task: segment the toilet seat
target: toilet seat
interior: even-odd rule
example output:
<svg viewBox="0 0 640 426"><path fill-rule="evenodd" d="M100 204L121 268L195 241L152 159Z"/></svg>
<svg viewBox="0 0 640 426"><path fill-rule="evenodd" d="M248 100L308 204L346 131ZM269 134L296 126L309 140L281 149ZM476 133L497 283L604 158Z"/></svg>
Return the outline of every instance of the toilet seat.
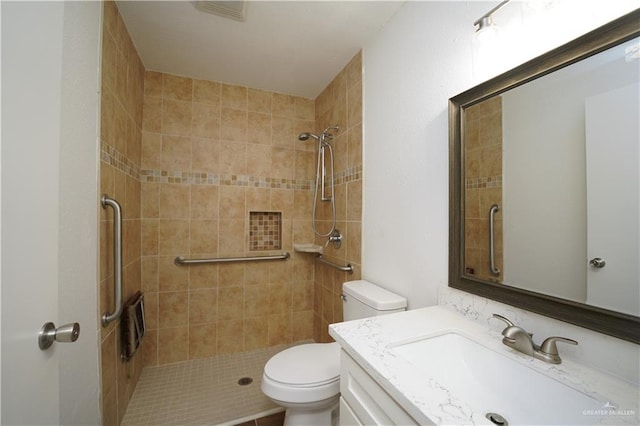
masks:
<svg viewBox="0 0 640 426"><path fill-rule="evenodd" d="M262 388L265 394L273 399L295 403L307 403L331 398L339 394L340 354L340 346L336 343L327 343L323 344L313 343L293 347L285 350L272 357L265 366L263 377Z"/></svg>

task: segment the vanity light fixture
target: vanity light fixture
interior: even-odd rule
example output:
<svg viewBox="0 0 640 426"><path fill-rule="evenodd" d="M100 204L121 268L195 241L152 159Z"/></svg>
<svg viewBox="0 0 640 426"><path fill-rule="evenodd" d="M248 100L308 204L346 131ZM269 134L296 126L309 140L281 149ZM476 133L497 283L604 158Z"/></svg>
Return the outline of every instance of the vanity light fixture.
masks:
<svg viewBox="0 0 640 426"><path fill-rule="evenodd" d="M476 33L476 38L480 41L491 38L498 32L498 28L493 22L492 15L501 8L505 5L511 1L509 0L504 0L481 17L474 22L474 26L477 26Z"/></svg>

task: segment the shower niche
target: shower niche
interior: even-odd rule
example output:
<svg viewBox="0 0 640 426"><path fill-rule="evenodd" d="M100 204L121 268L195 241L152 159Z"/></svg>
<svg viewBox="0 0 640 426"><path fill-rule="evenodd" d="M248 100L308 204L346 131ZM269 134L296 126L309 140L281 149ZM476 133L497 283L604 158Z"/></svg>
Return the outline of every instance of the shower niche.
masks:
<svg viewBox="0 0 640 426"><path fill-rule="evenodd" d="M249 221L249 245L250 251L259 251L278 250L282 249L282 212L251 211Z"/></svg>

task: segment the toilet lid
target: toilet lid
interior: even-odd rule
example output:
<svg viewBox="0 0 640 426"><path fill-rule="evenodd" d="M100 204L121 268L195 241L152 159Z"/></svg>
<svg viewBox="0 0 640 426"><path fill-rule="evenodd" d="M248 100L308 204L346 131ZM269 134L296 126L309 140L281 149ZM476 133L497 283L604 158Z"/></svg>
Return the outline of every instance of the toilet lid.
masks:
<svg viewBox="0 0 640 426"><path fill-rule="evenodd" d="M340 369L340 346L336 343L328 343L320 344L314 343L291 347L273 356L265 366L264 372L272 380L292 385L305 386L318 385L339 379Z"/></svg>

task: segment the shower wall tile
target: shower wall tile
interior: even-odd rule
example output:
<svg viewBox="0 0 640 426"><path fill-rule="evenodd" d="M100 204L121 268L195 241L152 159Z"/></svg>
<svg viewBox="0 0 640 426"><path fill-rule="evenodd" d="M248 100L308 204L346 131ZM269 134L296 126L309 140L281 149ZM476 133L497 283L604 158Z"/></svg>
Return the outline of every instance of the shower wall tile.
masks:
<svg viewBox="0 0 640 426"><path fill-rule="evenodd" d="M141 123L140 216L142 245L141 280L158 319L148 323L149 349L144 351L144 365L154 365L265 347L313 337L313 258L293 252L293 241L312 242L310 188L315 175L315 144L298 142L297 133L316 131L314 100L229 84L188 78L147 71L144 75L144 108ZM249 249L249 215L251 211L281 213L281 248L293 256L286 261L219 264L178 267L174 263L175 257L228 257L263 254ZM187 349L179 350L167 346L179 343ZM282 252L265 250L264 255Z"/></svg>
<svg viewBox="0 0 640 426"><path fill-rule="evenodd" d="M478 278L498 281L502 278L493 276L488 269L489 261L489 252L486 235L489 229L488 212L492 204L502 205L502 126L501 122L502 112L501 97L496 97L473 106L465 117L465 127L470 130L465 133L465 168L467 177L465 184L465 239L466 243L465 254L465 266L471 274ZM499 214L495 224L495 252L496 266L503 271L502 222Z"/></svg>
<svg viewBox="0 0 640 426"><path fill-rule="evenodd" d="M143 276L150 272L141 260L141 251L154 251L154 226L143 226L141 216L149 213L142 205L140 174L143 153L142 128L160 129L160 120L151 120L143 123L142 111L144 100L144 68L130 39L115 2L105 0L103 27L100 147L101 151L100 174L100 192L120 202L123 214L123 300L127 299L142 288ZM119 424L124 414L142 368L142 350L128 362L123 362L120 357L119 338L119 319L100 329L101 338L102 424ZM100 208L100 278L98 288L100 310L97 315L112 311L114 305L113 210ZM160 111L161 104L150 102L147 109ZM142 243L142 235L150 237ZM153 146L149 142L147 150Z"/></svg>
<svg viewBox="0 0 640 426"><path fill-rule="evenodd" d="M270 115L272 112L272 92L256 89L248 88L248 110L254 112L258 112L268 114Z"/></svg>
<svg viewBox="0 0 640 426"><path fill-rule="evenodd" d="M315 100L315 112L316 132L320 132L330 126L338 125L340 129L331 142L334 150L334 174L337 228L343 236L342 246L337 249L331 244L324 249L324 258L340 265L352 265L354 271L351 275L317 262L314 266L313 302L310 306L314 324L312 330L314 340L320 342L328 342L333 340L328 333L328 325L343 320L341 290L343 281L360 279L361 246L362 188L362 66L361 53L358 53L343 69ZM318 208L316 212L316 226L321 231L328 231L331 227L332 210L329 203L318 201ZM304 216L305 195L300 193L300 202L296 199L296 214L300 217ZM316 237L315 244L324 245L326 238ZM312 197L305 205L313 202Z"/></svg>

